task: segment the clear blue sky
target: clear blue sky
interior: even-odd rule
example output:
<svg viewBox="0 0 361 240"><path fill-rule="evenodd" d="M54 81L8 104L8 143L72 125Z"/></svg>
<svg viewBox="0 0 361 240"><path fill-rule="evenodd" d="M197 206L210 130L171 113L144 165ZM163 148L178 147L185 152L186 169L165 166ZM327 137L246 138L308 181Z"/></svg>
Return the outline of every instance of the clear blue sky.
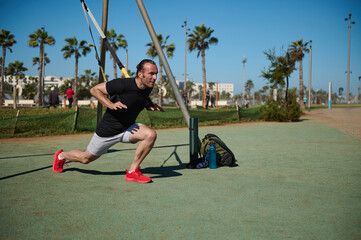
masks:
<svg viewBox="0 0 361 240"><path fill-rule="evenodd" d="M187 0L177 1L155 0L143 0L156 32L164 36L171 35L167 43L174 43L176 47L173 58L168 60L173 73L177 79L184 79L184 30L181 26L186 18L191 30L202 23L214 29L213 36L218 38L219 44L210 46L206 54L207 82L234 83L235 93L242 92L243 72L242 59L245 55L247 59L245 75L247 80L252 78L256 91L267 83L261 76L261 71L269 65L262 51L275 48L278 54L283 46L286 50L290 43L301 38L305 41L313 40L312 71L312 88L327 90L329 81L333 82L333 92L342 86L346 94L348 35L348 23L344 20L352 11L352 20L357 22L351 28L351 64L350 91L357 95L357 89L360 85L358 78L361 74L361 0L306 0L302 1L284 0L262 0L250 1L228 0L223 1L205 0ZM46 67L46 75L62 77L74 77L75 62L74 57L65 60L60 49L66 45L64 38L76 36L78 40L92 41L90 36L80 1L76 0L63 0L59 1L39 0L28 1L20 0L0 0L0 28L10 30L18 43L13 47L13 53L6 52L6 65L17 60L23 62L28 69L26 75L38 75L37 66L32 66L32 57L39 57L39 48L32 48L27 45L29 35L44 25L47 32L56 39L56 44L45 49L51 61ZM129 48L129 68L133 71L140 60L147 57L145 44L151 41L135 0L131 1L109 0L108 29L114 28L117 34L123 34L128 42ZM197 52L187 52L187 71L189 79L197 83L202 82L202 73L201 58L197 58ZM97 73L99 72L93 52L79 59L79 76L87 68ZM86 2L100 25L102 17L102 0L87 0ZM309 59L308 53L304 59L304 84L308 87ZM290 78L290 86L298 86L299 73L297 69ZM106 74L113 76L111 62L107 54L106 63ZM116 53L125 65L125 50L121 49ZM99 49L100 45L99 36L94 27L93 30Z"/></svg>

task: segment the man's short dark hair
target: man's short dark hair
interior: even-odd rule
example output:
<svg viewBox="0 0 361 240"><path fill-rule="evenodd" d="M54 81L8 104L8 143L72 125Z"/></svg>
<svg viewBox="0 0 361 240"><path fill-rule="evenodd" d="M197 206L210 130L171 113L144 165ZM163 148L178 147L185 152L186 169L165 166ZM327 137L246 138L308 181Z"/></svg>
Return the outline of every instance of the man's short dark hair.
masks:
<svg viewBox="0 0 361 240"><path fill-rule="evenodd" d="M147 62L148 63L155 65L157 64L152 60L150 59L144 59L137 65L136 69L137 68L136 76L138 76L138 73L139 71L143 71L144 66Z"/></svg>

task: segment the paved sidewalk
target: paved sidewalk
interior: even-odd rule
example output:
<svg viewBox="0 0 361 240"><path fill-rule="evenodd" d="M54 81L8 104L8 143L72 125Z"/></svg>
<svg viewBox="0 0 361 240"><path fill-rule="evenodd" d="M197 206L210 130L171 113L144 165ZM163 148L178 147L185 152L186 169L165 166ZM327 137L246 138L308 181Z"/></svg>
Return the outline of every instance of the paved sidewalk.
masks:
<svg viewBox="0 0 361 240"><path fill-rule="evenodd" d="M189 159L188 131L184 129L159 130L157 144L142 166L146 175L152 177L154 182L149 184L124 182L125 170L130 165L136 146L129 144L119 144L99 159L88 165L70 163L65 172L60 174L53 173L51 167L54 152L62 147L66 151L76 148L85 149L92 135L0 140L0 184L1 188L0 221L0 239L282 239L361 239L361 140L311 118L295 123L244 123L225 126L202 127L198 130L201 137L210 132L219 135L235 153L239 166L234 168L191 170L184 168Z"/></svg>
<svg viewBox="0 0 361 240"><path fill-rule="evenodd" d="M361 108L357 108L351 107L353 108L341 108L323 109L313 110L309 113L307 112L302 118L306 118L310 117L318 120L326 124L350 135L360 140L361 140Z"/></svg>

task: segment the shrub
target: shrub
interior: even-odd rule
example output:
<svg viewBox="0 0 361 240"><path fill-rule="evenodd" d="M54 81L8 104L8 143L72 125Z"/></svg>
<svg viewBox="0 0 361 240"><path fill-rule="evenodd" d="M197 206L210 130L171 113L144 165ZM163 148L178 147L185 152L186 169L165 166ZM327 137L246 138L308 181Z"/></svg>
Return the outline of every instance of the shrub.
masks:
<svg viewBox="0 0 361 240"><path fill-rule="evenodd" d="M295 96L294 95L290 95L288 99L288 104L286 104L285 100L277 101L275 101L271 98L268 99L265 104L261 107L260 111L262 118L266 121L278 121L282 122L291 121L298 121L300 117L302 112L299 105L298 104Z"/></svg>
<svg viewBox="0 0 361 240"><path fill-rule="evenodd" d="M298 121L302 113L302 111L298 103L295 95L290 95L290 97L288 101L288 119L291 121Z"/></svg>

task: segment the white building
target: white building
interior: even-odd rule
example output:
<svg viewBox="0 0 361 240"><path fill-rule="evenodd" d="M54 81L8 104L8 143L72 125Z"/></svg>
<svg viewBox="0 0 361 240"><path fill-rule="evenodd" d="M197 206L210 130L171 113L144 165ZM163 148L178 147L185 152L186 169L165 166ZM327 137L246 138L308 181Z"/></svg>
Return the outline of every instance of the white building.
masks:
<svg viewBox="0 0 361 240"><path fill-rule="evenodd" d="M218 83L218 91L219 95L224 91L231 94L230 95L232 98L234 94L234 84L228 83ZM193 90L192 95L198 94L199 92L199 86L202 86L203 88L203 83L195 83L194 87L193 85ZM210 89L209 84L208 82L207 85L207 90L211 91L209 92L211 93L215 93L217 89L216 90L217 85L216 82L213 86L213 89ZM176 80L177 84L183 86L184 80Z"/></svg>
<svg viewBox="0 0 361 240"><path fill-rule="evenodd" d="M61 87L59 86L63 85L65 80L71 79L72 78L67 78L52 76L45 76L44 79L44 89L54 86ZM20 84L23 88L24 87L26 83L25 81L31 81L31 78L35 78L38 79L38 76L25 76L25 78L19 80L19 86ZM11 84L11 85L15 85L16 81L15 77L7 76L5 77L5 81Z"/></svg>

